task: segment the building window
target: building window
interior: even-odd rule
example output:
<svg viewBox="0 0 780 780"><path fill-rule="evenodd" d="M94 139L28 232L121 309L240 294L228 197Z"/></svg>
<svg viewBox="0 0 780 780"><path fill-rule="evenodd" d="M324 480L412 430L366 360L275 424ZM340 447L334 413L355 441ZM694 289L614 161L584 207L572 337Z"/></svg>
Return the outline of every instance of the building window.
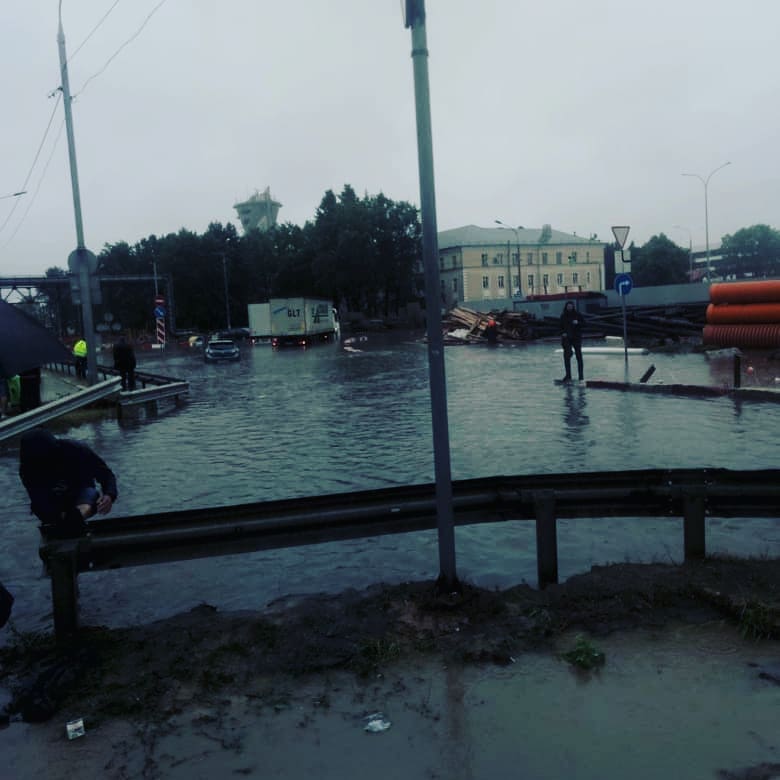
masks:
<svg viewBox="0 0 780 780"><path fill-rule="evenodd" d="M495 256L493 261L494 265L501 265L503 261L503 255L504 254L500 253Z"/></svg>
<svg viewBox="0 0 780 780"><path fill-rule="evenodd" d="M577 253L576 251L572 251L569 257L569 259L570 263L575 264L577 263Z"/></svg>
<svg viewBox="0 0 780 780"><path fill-rule="evenodd" d="M590 262L590 250L586 251L586 262Z"/></svg>
<svg viewBox="0 0 780 780"><path fill-rule="evenodd" d="M549 285L549 275L544 273L543 278L543 284L545 288L546 289Z"/></svg>
<svg viewBox="0 0 780 780"><path fill-rule="evenodd" d="M556 277L556 281L558 285L563 285L563 275L562 273L558 273Z"/></svg>
<svg viewBox="0 0 780 780"><path fill-rule="evenodd" d="M440 270L444 270L444 258L440 258Z"/></svg>
<svg viewBox="0 0 780 780"><path fill-rule="evenodd" d="M548 264L548 254L547 252L543 252L541 256L543 266Z"/></svg>
<svg viewBox="0 0 780 780"><path fill-rule="evenodd" d="M504 275L499 275L498 278L498 288L500 289L504 289L505 285L505 279Z"/></svg>
<svg viewBox="0 0 780 780"><path fill-rule="evenodd" d="M577 283L578 285L578 276L579 276L577 272L573 272L572 277L572 283L576 285Z"/></svg>
<svg viewBox="0 0 780 780"><path fill-rule="evenodd" d="M586 273L586 282L589 286L591 282L591 273L592 272L588 271Z"/></svg>
<svg viewBox="0 0 780 780"><path fill-rule="evenodd" d="M457 256L455 255L451 256L452 266L453 269L457 268Z"/></svg>
<svg viewBox="0 0 780 780"><path fill-rule="evenodd" d="M556 252L556 264L560 265L561 263L562 265L562 252Z"/></svg>
<svg viewBox="0 0 780 780"><path fill-rule="evenodd" d="M440 284L442 292L446 291L445 290L445 284L446 284L444 279L440 279Z"/></svg>
<svg viewBox="0 0 780 780"><path fill-rule="evenodd" d="M488 266L488 256L486 253L481 255L481 260L483 268L484 267Z"/></svg>
<svg viewBox="0 0 780 780"><path fill-rule="evenodd" d="M520 281L520 276L518 275L513 275L512 278L512 283L513 289L518 291L519 293Z"/></svg>
<svg viewBox="0 0 780 780"><path fill-rule="evenodd" d="M528 265L533 265L533 254L534 253L530 252L528 253L527 254L527 261Z"/></svg>
<svg viewBox="0 0 780 780"><path fill-rule="evenodd" d="M452 279L452 288L453 292L457 292L458 288L458 281L457 277L456 277Z"/></svg>
<svg viewBox="0 0 780 780"><path fill-rule="evenodd" d="M489 277L487 276L483 276L482 279L482 288L484 289L488 289L489 287Z"/></svg>
<svg viewBox="0 0 780 780"><path fill-rule="evenodd" d="M519 265L519 252L515 252L517 253L512 253L512 264L515 265Z"/></svg>
<svg viewBox="0 0 780 780"><path fill-rule="evenodd" d="M533 274L529 274L527 278L527 287L532 290L533 290L534 286L534 276Z"/></svg>

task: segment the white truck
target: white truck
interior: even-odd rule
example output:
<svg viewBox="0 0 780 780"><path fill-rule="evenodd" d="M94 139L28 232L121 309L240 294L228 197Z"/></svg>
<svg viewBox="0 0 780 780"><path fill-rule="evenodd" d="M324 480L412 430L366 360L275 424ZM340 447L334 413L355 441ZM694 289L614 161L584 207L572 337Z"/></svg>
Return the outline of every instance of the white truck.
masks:
<svg viewBox="0 0 780 780"><path fill-rule="evenodd" d="M270 337L272 345L276 347L292 345L303 346L319 341L330 341L338 336L338 321L336 311L330 301L326 299L298 297L290 298L271 298L268 303L249 304L249 326L253 338L258 339Z"/></svg>
<svg viewBox="0 0 780 780"><path fill-rule="evenodd" d="M248 321L250 332L250 336L253 341L270 341L271 337L271 326L270 303L266 302L264 303L252 303L248 304Z"/></svg>

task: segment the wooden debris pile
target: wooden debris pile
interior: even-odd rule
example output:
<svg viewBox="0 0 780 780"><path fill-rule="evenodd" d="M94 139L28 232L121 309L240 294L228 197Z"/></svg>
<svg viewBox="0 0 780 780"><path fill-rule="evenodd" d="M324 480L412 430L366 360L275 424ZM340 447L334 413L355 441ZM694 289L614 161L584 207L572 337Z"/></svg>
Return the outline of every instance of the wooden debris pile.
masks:
<svg viewBox="0 0 780 780"><path fill-rule="evenodd" d="M556 338L560 336L559 317L535 318L533 314L523 311L494 310L489 312L481 312L460 306L449 311L443 319L446 344L463 344L484 342L488 320L492 318L496 322L499 340L527 341L544 338ZM697 303L670 306L640 307L626 307L626 327L629 344L662 344L690 339L700 339L705 322L706 304ZM585 336L590 337L612 335L623 336L623 315L621 307L606 307L594 312L585 313L586 323Z"/></svg>
<svg viewBox="0 0 780 780"><path fill-rule="evenodd" d="M493 319L496 323L499 339L510 340L531 340L537 337L535 326L536 322L532 314L522 311L510 311L506 310L486 312L480 312L464 307L456 307L448 312L443 319L443 326L447 343L470 343L483 341L485 337L485 330L489 320Z"/></svg>

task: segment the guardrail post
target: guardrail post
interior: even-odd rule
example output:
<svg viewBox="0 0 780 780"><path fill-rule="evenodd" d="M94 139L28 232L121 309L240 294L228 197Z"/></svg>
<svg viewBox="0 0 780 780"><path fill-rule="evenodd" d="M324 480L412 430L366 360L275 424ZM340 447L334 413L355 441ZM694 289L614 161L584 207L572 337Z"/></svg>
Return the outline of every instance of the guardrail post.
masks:
<svg viewBox="0 0 780 780"><path fill-rule="evenodd" d="M541 590L548 585L558 583L557 532L557 523L555 513L555 493L549 489L534 493L534 509L536 521L536 534L538 585Z"/></svg>
<svg viewBox="0 0 780 780"><path fill-rule="evenodd" d="M685 493L683 507L684 517L684 556L686 561L705 558L706 551L705 530L705 498L703 492Z"/></svg>
<svg viewBox="0 0 780 780"><path fill-rule="evenodd" d="M58 642L67 640L75 633L78 627L78 591L76 557L79 542L73 541L64 541L56 543L47 559L47 563L51 577L52 591L52 601L55 635Z"/></svg>

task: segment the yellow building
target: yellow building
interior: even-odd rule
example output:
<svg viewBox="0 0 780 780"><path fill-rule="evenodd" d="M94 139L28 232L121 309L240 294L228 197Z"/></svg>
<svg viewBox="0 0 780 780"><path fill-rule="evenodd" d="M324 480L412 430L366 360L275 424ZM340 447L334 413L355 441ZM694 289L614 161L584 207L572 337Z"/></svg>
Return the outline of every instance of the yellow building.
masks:
<svg viewBox="0 0 780 780"><path fill-rule="evenodd" d="M604 243L594 238L587 239L552 229L549 225L534 229L497 227L487 228L470 225L437 233L443 308L449 308L461 304L506 301L507 308L511 308L513 299L572 292L599 291L604 290Z"/></svg>

